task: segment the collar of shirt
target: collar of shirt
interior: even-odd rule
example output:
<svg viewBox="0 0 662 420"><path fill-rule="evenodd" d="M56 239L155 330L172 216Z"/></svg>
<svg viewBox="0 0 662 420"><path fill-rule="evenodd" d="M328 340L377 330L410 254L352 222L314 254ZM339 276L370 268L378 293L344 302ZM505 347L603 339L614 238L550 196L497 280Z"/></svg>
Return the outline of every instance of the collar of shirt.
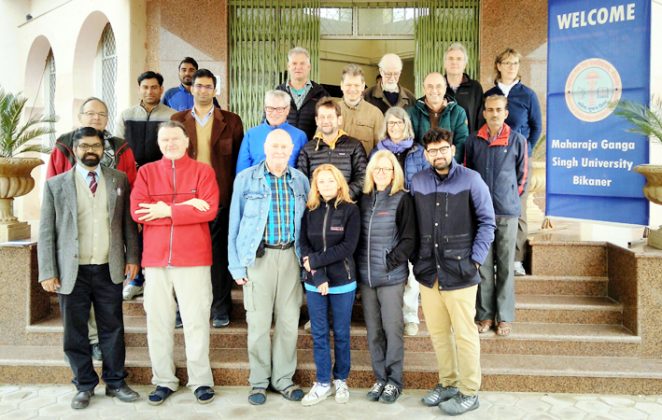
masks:
<svg viewBox="0 0 662 420"><path fill-rule="evenodd" d="M289 181L290 173L290 169L289 165L287 166L285 170L281 176L278 176L271 172L267 164L265 160L264 167L264 173L265 177L271 177L275 179L279 179L285 176L284 180Z"/></svg>
<svg viewBox="0 0 662 420"><path fill-rule="evenodd" d="M295 88L291 85L291 81L288 81L287 87L290 92L299 96L304 95L302 94L311 88L312 88L312 84L310 80L307 80L307 81L301 89L297 89Z"/></svg>
<svg viewBox="0 0 662 420"><path fill-rule="evenodd" d="M209 111L205 116L201 117L198 116L195 111L195 107L191 108L191 113L195 119L201 126L205 126L207 122L208 122L213 113L214 109L213 103Z"/></svg>
<svg viewBox="0 0 662 420"><path fill-rule="evenodd" d="M341 136L346 135L347 135L347 133L341 129L338 129L338 131L337 135L333 140L328 146L333 150L335 147L336 143ZM314 139L317 140L317 144L315 150L319 150L319 142L324 140L323 134L319 131L318 130L314 136Z"/></svg>
<svg viewBox="0 0 662 420"><path fill-rule="evenodd" d="M506 97L508 97L508 95L510 91L514 86L520 82L520 80L516 79L513 83L509 84L505 84L501 82L496 83Z"/></svg>
<svg viewBox="0 0 662 420"><path fill-rule="evenodd" d="M99 164L93 171L91 171L83 167L80 163L76 163L76 171L85 181L89 187L91 181L87 174L90 172L94 172L96 175L96 179L98 185L99 181L102 177L101 169Z"/></svg>

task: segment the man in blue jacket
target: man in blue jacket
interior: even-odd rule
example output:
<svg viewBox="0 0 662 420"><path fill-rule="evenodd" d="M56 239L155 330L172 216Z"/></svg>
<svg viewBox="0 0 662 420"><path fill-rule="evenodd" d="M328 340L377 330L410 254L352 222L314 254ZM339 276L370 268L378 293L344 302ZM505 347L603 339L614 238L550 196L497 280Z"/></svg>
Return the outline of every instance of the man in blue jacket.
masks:
<svg viewBox="0 0 662 420"><path fill-rule="evenodd" d="M248 398L249 404L260 405L266 403L266 390L269 385L291 401L300 401L305 394L293 381L297 363L296 349L298 334L298 324L303 291L300 282L300 253L299 242L301 219L303 215L309 190L309 182L304 174L288 165L293 146L291 136L283 129L275 129L268 134L264 146L266 160L239 173L235 179L230 211L228 250L229 270L236 283L243 286L244 303L248 328L249 380L251 387ZM273 339L269 334L274 317Z"/></svg>
<svg viewBox="0 0 662 420"><path fill-rule="evenodd" d="M477 305L478 333L484 333L491 329L496 319L497 324L496 329L497 335L506 336L510 334L512 322L515 316L514 265L518 218L520 214L520 197L525 188L527 180L528 156L526 139L506 124L508 100L502 94L486 97L483 114L487 122L477 132L469 137L465 146L465 165L479 172L489 188L494 206L496 221L495 241L491 247L484 265L480 268L481 280Z"/></svg>
<svg viewBox="0 0 662 420"><path fill-rule="evenodd" d="M426 158L432 166L416 174L412 180L411 189L416 208L419 243L418 255L414 259L414 274L419 283L422 307L437 358L439 373L439 383L421 401L428 406L438 406L444 413L456 415L479 408L478 396L481 380L479 335L474 323L477 286L480 281L478 270L485 259L494 237L495 222L493 206L487 186L478 173L462 166L454 160L453 134L447 130L435 128L427 132L422 139Z"/></svg>
<svg viewBox="0 0 662 420"><path fill-rule="evenodd" d="M290 96L285 92L277 90L266 91L264 103L265 120L259 125L248 130L244 136L239 152L236 168L236 174L247 168L262 162L265 158L264 146L267 135L274 130L279 129L285 130L291 137L293 144L293 150L288 162L291 167L296 167L296 163L300 150L308 140L305 133L287 122L287 118L290 108Z"/></svg>

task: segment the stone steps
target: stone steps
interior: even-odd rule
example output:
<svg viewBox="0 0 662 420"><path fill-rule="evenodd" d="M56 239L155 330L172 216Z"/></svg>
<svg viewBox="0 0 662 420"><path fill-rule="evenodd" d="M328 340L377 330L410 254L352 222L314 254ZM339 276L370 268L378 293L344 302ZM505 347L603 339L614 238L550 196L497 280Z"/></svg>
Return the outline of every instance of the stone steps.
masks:
<svg viewBox="0 0 662 420"><path fill-rule="evenodd" d="M513 358L498 354L482 354L481 359L483 382L481 389L487 391L523 391L578 393L622 393L624 389L633 394L662 394L662 360L620 357L550 356L540 355L523 355ZM0 377L12 379L12 383L68 383L71 378L70 367L63 361L61 348L57 346L0 346ZM210 349L215 384L222 386L238 385L248 387L248 361L245 349ZM434 354L427 352L406 352L405 357L404 389L429 389L437 383L437 376ZM129 375L128 382L136 384L149 384L151 380L151 369L147 349L143 347L127 347L126 365ZM374 381L368 351L352 350L352 369L348 382L351 387L369 388ZM304 386L310 386L314 380L315 369L311 350L299 350L296 381ZM186 382L185 357L183 347L175 350L175 363L180 381ZM95 362L96 369L100 371L101 363Z"/></svg>

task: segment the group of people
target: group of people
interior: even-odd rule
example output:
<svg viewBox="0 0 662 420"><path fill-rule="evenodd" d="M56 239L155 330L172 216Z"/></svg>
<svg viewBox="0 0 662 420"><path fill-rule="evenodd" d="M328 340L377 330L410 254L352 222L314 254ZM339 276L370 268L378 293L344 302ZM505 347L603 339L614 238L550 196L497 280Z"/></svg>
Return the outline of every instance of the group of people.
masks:
<svg viewBox="0 0 662 420"><path fill-rule="evenodd" d="M308 407L334 395L338 404L349 401L347 381L351 368L350 323L358 291L364 316L375 381L366 398L393 404L403 391L404 335L417 335L419 296L437 359L440 382L421 401L454 415L477 408L481 377L479 334L495 328L498 335L509 335L514 317L514 274L524 274L518 250L518 220L524 213L529 152L540 133L540 109L534 93L520 82L518 70L520 54L509 48L495 58L496 86L487 93L464 73L468 58L464 46L454 42L445 53L444 73L429 73L423 81L424 96L418 99L399 83L403 63L396 54L386 54L379 63L381 81L366 90L364 73L358 65L347 65L341 76L342 99L331 99L323 87L310 79L310 56L304 48L293 48L288 55L288 81L265 94L263 123L244 132L240 116L220 108L215 100L216 78L187 56L179 65L180 85L163 94L163 77L149 70L137 78L141 103L120 113L114 134L107 131L108 109L98 97L83 101L79 115L80 128L59 137L51 155L41 215L39 246L39 280L46 291L58 293L64 327L64 350L78 388L71 407L87 408L98 381L91 358L102 359L106 394L130 402L140 398L125 382L122 300L144 293L148 345L155 388L147 400L154 405L162 404L179 387L173 357L175 327L183 327L189 387L200 404L215 398L209 355L210 324L217 329L230 325L232 284L241 285L248 329L249 404L265 404L268 389ZM313 342L316 380L307 394L292 380L297 366L297 337L304 294Z"/></svg>

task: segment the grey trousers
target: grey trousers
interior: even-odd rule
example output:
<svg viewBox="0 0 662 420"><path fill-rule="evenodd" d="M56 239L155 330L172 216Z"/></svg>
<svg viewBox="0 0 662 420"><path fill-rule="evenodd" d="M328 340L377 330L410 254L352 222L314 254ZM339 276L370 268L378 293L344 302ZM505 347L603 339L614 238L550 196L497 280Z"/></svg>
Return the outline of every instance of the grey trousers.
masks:
<svg viewBox="0 0 662 420"><path fill-rule="evenodd" d="M373 371L377 381L385 384L389 383L394 385L402 391L402 385L404 350L404 326L402 306L405 282L395 285L372 288L364 284L360 284L361 299L367 331L368 345L371 357Z"/></svg>
<svg viewBox="0 0 662 420"><path fill-rule="evenodd" d="M249 380L251 387L267 388L270 382L276 390L283 390L293 384L292 378L297 367L297 353L298 325L303 296L303 292L300 282L300 267L293 247L285 250L265 249L265 255L256 259L253 265L247 268L248 282L243 288L244 305L248 327L248 335L247 340L250 372ZM275 320L273 338L269 335L273 318Z"/></svg>
<svg viewBox="0 0 662 420"><path fill-rule="evenodd" d="M518 221L517 217L510 217L496 216L496 224L495 239L489 251L486 259L480 269L481 282L479 286L477 297L477 320L493 320L510 322L515 320L515 315L514 268L513 270ZM496 273L494 268L496 264Z"/></svg>

